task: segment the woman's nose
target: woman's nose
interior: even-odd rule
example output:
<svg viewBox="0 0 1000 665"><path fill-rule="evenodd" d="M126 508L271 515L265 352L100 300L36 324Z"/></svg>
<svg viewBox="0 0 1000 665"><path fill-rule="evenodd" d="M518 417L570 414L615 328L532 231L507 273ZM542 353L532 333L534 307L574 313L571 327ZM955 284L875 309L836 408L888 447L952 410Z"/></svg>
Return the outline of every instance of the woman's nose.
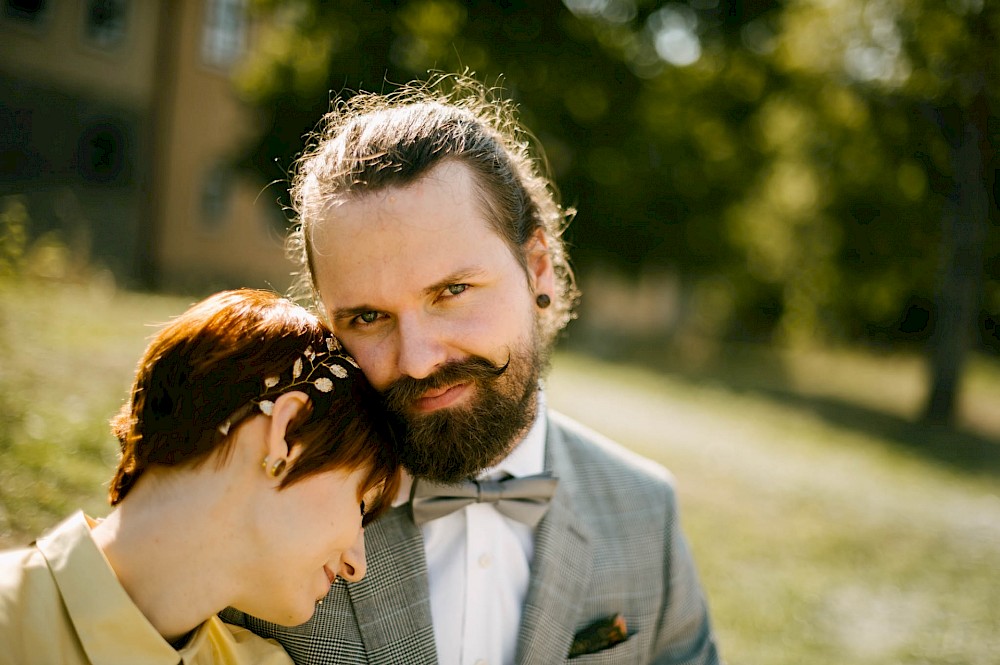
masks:
<svg viewBox="0 0 1000 665"><path fill-rule="evenodd" d="M366 573L366 560L364 540L364 530L362 527L355 542L350 549L344 552L338 574L348 582L356 582L362 579Z"/></svg>

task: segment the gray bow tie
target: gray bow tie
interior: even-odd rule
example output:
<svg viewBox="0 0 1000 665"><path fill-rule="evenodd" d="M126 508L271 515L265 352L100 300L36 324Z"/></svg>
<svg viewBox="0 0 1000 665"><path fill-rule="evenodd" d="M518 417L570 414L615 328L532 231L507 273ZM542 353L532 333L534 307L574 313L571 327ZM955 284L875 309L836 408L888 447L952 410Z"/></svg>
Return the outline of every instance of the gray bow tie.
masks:
<svg viewBox="0 0 1000 665"><path fill-rule="evenodd" d="M474 503L494 503L496 508L501 514L533 527L541 520L548 508L550 499L554 494L558 481L548 472L542 474L520 478L511 477L501 480L471 480L455 485L443 485L417 479L411 498L414 521L419 526L427 522L444 516Z"/></svg>

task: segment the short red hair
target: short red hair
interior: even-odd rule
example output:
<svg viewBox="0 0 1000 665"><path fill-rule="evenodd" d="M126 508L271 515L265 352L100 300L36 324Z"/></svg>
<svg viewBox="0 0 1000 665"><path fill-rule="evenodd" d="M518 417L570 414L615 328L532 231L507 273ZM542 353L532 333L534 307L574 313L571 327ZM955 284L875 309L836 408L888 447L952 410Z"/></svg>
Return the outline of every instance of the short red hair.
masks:
<svg viewBox="0 0 1000 665"><path fill-rule="evenodd" d="M198 465L219 450L221 463L225 460L239 423L225 435L219 428L231 415L262 395L264 377L281 376L281 385L291 383L292 367L308 348L321 350L332 333L319 319L305 309L272 292L244 289L218 293L196 304L164 327L151 341L139 363L128 401L111 421L112 431L121 444L121 458L109 491L110 504L118 504L145 470L153 465L170 466ZM399 470L394 439L379 398L359 369L350 362L339 363L347 376L334 381L334 389L328 392L297 386L310 396L309 406L289 425L286 442L303 450L282 480L282 488L318 472L340 469L370 468L363 492L384 483L383 495L391 502L399 485ZM385 508L382 501L367 512L372 518Z"/></svg>

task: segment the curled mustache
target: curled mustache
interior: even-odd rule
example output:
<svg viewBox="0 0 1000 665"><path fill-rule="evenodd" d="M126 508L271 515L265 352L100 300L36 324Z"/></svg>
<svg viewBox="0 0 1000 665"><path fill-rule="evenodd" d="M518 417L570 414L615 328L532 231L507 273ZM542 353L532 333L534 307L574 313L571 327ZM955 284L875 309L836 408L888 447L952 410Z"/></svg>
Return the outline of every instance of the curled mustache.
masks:
<svg viewBox="0 0 1000 665"><path fill-rule="evenodd" d="M497 365L480 356L473 356L468 359L450 362L429 376L420 379L404 376L398 379L386 389L383 395L387 406L392 412L403 413L411 403L422 396L426 391L460 383L470 382L475 383L485 379L494 379L506 373L511 363L510 353L506 362L501 365Z"/></svg>

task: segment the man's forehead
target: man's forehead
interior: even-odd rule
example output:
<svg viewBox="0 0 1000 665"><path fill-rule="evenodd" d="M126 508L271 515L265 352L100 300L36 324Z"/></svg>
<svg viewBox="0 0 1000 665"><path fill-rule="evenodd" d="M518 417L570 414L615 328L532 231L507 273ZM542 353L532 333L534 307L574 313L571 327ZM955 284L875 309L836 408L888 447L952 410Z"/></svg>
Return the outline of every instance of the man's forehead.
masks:
<svg viewBox="0 0 1000 665"><path fill-rule="evenodd" d="M395 277L406 277L406 287L425 288L453 273L471 269L482 269L513 254L486 215L467 168L458 164L441 164L420 180L404 187L397 187L346 200L328 208L326 213L310 231L312 263L319 284L345 291Z"/></svg>
<svg viewBox="0 0 1000 665"><path fill-rule="evenodd" d="M329 311L344 308L375 309L389 309L410 299L432 297L451 284L471 282L482 283L505 277L508 272L521 271L508 246L494 233L476 235L479 242L470 243L444 235L415 240L409 245L405 238L392 241L368 251L353 251L344 244L337 252L319 256L315 262L317 281L324 307Z"/></svg>

